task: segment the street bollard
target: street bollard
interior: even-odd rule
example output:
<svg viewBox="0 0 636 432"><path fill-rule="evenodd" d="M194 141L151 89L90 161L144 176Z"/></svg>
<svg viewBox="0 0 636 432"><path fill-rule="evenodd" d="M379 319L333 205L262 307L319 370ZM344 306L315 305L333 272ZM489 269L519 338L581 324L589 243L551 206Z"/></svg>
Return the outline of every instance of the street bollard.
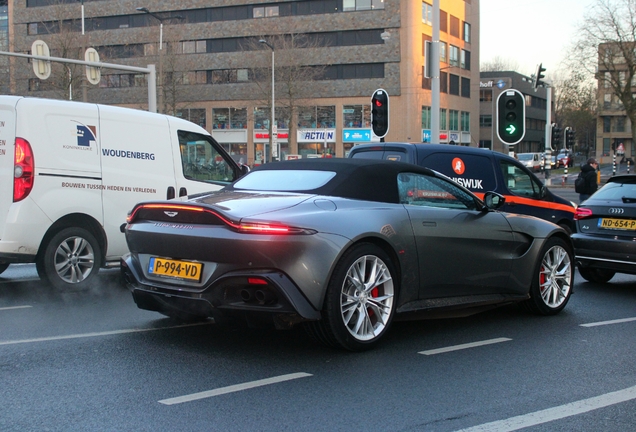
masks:
<svg viewBox="0 0 636 432"><path fill-rule="evenodd" d="M630 161L631 160L627 159L627 174L631 173L630 172Z"/></svg>
<svg viewBox="0 0 636 432"><path fill-rule="evenodd" d="M613 172L612 174L613 176L616 175L616 155L614 152L613 159Z"/></svg>

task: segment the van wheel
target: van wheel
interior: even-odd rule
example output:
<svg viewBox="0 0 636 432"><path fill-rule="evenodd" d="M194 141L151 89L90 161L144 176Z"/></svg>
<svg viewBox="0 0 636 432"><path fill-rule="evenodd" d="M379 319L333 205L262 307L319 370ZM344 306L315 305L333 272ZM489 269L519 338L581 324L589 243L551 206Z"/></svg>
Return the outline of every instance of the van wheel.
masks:
<svg viewBox="0 0 636 432"><path fill-rule="evenodd" d="M101 250L95 237L88 231L82 228L71 227L64 229L53 236L46 246L43 255L38 259L36 266L40 278L48 282L59 290L83 290L88 286L97 273L102 261Z"/></svg>
<svg viewBox="0 0 636 432"><path fill-rule="evenodd" d="M9 266L9 264L7 263L0 263L0 274L2 274Z"/></svg>

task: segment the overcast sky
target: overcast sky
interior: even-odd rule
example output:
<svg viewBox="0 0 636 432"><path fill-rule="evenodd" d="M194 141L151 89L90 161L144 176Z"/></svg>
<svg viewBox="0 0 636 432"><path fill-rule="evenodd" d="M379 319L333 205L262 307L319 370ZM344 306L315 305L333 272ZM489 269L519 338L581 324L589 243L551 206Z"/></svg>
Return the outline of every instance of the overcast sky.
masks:
<svg viewBox="0 0 636 432"><path fill-rule="evenodd" d="M538 64L542 63L548 76L559 68L560 64L567 54L567 49L588 8L596 0L480 0L480 63L493 60L497 56L517 63L519 67L518 72L528 76L534 73Z"/></svg>

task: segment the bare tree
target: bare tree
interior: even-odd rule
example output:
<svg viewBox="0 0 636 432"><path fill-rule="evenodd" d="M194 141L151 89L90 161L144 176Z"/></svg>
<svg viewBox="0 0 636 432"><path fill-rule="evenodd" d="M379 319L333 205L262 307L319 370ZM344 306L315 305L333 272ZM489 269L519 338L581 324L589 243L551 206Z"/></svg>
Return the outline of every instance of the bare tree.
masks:
<svg viewBox="0 0 636 432"><path fill-rule="evenodd" d="M595 75L598 81L599 87L610 88L621 104L631 123L632 140L636 143L636 101L632 88L636 83L635 77L636 71L636 0L596 0L586 16L584 22L579 29L575 49L579 67Z"/></svg>
<svg viewBox="0 0 636 432"><path fill-rule="evenodd" d="M558 74L552 83L555 90L554 104L555 108L555 120L563 127L571 127L575 132L575 139L577 143L577 150L588 156L595 148L596 122L598 111L596 88L595 84L589 80L589 76L579 68L571 67L566 71L566 76L562 77Z"/></svg>
<svg viewBox="0 0 636 432"><path fill-rule="evenodd" d="M489 72L512 71L519 71L519 65L518 61L509 58L505 58L500 56L495 56L489 61L482 62L480 65L480 72Z"/></svg>
<svg viewBox="0 0 636 432"><path fill-rule="evenodd" d="M296 121L299 107L304 105L308 99L315 96L315 82L324 77L326 65L316 63L316 50L322 46L321 41L303 34L285 34L283 35L272 35L255 39L247 43L244 49L250 51L261 50L266 47L260 40L266 41L275 53L275 102L278 108L277 112L287 116L289 121L289 147L296 146ZM271 109L271 53L268 48L264 61L250 69L250 74L254 79L258 91L254 93L253 99ZM272 136L272 125L270 124L270 136Z"/></svg>

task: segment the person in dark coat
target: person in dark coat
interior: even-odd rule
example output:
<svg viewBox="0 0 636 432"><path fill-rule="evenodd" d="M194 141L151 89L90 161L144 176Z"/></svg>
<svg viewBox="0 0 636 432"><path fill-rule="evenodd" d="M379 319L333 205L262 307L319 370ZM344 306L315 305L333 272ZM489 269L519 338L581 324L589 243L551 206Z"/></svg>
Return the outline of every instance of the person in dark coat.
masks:
<svg viewBox="0 0 636 432"><path fill-rule="evenodd" d="M589 158L586 164L581 167L581 174L585 181L585 185L581 192L579 192L579 203L583 203L583 201L587 200L598 188L597 179L597 175L596 171L598 168L598 162L593 158Z"/></svg>

